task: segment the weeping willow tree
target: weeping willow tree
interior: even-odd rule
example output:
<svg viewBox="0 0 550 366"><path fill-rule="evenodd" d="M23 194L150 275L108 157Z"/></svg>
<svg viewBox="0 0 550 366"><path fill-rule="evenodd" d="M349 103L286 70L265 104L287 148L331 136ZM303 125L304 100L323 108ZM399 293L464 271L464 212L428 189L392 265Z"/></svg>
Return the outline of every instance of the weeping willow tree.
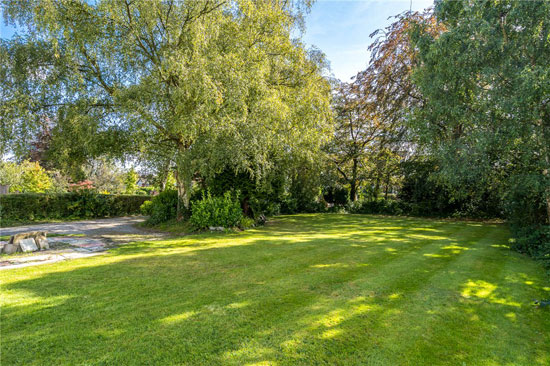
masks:
<svg viewBox="0 0 550 366"><path fill-rule="evenodd" d="M330 89L322 74L325 63L321 53L306 50L303 44L292 36L300 26L302 13L312 4L285 1L161 0L104 0L94 1L13 0L2 3L6 21L25 30L24 35L2 43L3 66L0 75L3 89L1 113L4 143L16 148L41 125L63 123L79 127L73 134L92 134L107 131L121 139L98 139L98 143L139 153L153 160L170 160L174 163L180 200L187 207L191 182L195 174L209 174L229 165L238 170L246 170L258 177L271 168L275 157L285 153L313 156L330 131ZM80 146L94 146L96 139L88 138Z"/></svg>

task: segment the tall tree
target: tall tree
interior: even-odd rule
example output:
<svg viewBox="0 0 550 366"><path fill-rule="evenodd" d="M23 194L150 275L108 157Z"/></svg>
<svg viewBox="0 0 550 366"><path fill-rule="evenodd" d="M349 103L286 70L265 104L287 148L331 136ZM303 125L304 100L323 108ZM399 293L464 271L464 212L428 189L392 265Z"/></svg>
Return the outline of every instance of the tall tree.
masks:
<svg viewBox="0 0 550 366"><path fill-rule="evenodd" d="M329 87L321 75L323 64L318 52L308 53L299 41L291 39L291 34L298 24L304 5L295 6L293 2L201 0L185 1L165 0L101 0L96 2L39 0L35 1L11 0L4 3L3 9L8 21L16 22L30 30L22 44L43 44L54 56L44 65L40 64L38 76L31 86L42 94L46 87L54 91L56 111L69 111L69 117L97 120L101 128L119 130L132 134L142 152L171 151L175 161L180 200L187 206L191 181L195 173L209 174L220 170L227 165L259 174L270 167L269 155L275 152L281 154L291 153L314 154L330 127ZM5 75L3 82L16 88L24 83ZM10 109L12 115L22 116L22 102ZM41 113L46 103L37 103L37 108ZM50 86L56 83L64 87L55 89ZM4 100L13 101L9 96L3 95Z"/></svg>
<svg viewBox="0 0 550 366"><path fill-rule="evenodd" d="M368 178L373 186L373 195L377 197L381 184L385 185L386 196L392 181L396 179L398 163L403 158L408 157L415 147L406 127L406 120L411 111L422 106L422 96L412 79L412 71L417 61L417 51L412 43L411 34L419 22L431 34L441 33L441 27L437 25L430 11L422 12L406 12L397 16L395 21L388 27L376 31L370 35L376 39L369 47L371 58L367 68L357 74L352 83L340 85L336 93L335 110L337 117L337 130L330 149L333 161L342 178L350 187L350 200L357 200L357 187Z"/></svg>
<svg viewBox="0 0 550 366"><path fill-rule="evenodd" d="M417 30L416 44L419 49L420 63L415 71L414 78L425 100L423 108L417 110L414 126L423 143L439 159L445 178L457 187L469 188L475 186L501 184L505 193L505 202L517 219L524 222L550 222L550 67L550 3L546 1L477 1L463 2L442 0L437 2L435 13L439 21L445 24L447 30L436 38L421 26Z"/></svg>
<svg viewBox="0 0 550 366"><path fill-rule="evenodd" d="M374 103L363 96L364 89L359 88L357 84L342 83L336 91L334 104L336 124L334 137L328 145L327 149L330 159L334 164L341 177L350 188L350 199L354 202L358 197L358 190L366 178L366 171L369 158L374 157L378 150L384 128L375 112Z"/></svg>

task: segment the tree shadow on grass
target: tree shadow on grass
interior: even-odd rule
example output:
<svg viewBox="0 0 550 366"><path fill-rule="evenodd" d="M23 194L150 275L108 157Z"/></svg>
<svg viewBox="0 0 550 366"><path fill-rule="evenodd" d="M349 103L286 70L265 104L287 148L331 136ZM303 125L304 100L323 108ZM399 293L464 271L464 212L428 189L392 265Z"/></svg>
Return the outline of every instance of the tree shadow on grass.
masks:
<svg viewBox="0 0 550 366"><path fill-rule="evenodd" d="M251 364L304 365L347 365L494 364L542 365L549 360L550 322L545 315L526 306L523 301L544 289L542 280L523 258L505 256L506 249L498 247L507 237L500 231L459 225L447 227L425 225L420 238L416 227L391 230L374 240L369 232L384 224L353 219L353 233L315 237L317 225L306 220L299 235L284 240L290 222L272 228L259 240L257 233L223 236L207 235L190 239L136 244L119 248L111 256L116 262L45 274L39 277L6 284L4 288L8 296L19 296L20 300L2 307L2 357L6 364L36 365L51 364L137 364L240 365ZM335 220L337 228L350 225L348 216Z"/></svg>

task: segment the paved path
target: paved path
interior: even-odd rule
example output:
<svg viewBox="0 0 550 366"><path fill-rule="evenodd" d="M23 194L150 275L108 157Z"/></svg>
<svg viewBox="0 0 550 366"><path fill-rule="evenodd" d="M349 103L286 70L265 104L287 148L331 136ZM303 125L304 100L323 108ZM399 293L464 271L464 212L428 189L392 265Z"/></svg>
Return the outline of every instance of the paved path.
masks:
<svg viewBox="0 0 550 366"><path fill-rule="evenodd" d="M84 236L73 237L65 236L57 236L48 238L51 250L40 251L25 255L16 254L0 257L0 270L18 268L53 263L66 260L94 256L104 254L110 247L123 244L137 240L155 240L162 239L166 234L149 232L142 230L134 225L144 221L145 217L136 216L132 217L126 217L57 223L18 226L16 227L0 228L0 235L7 236L22 232L35 231L46 231L50 234L84 234ZM70 246L56 249L56 242Z"/></svg>
<svg viewBox="0 0 550 366"><path fill-rule="evenodd" d="M133 217L125 217L79 221L74 221L58 223L53 223L0 228L0 235L13 235L20 232L37 231L47 231L48 233L65 234L83 234L87 236L96 236L126 234L143 234L145 233L134 225L141 222L146 218L139 216Z"/></svg>

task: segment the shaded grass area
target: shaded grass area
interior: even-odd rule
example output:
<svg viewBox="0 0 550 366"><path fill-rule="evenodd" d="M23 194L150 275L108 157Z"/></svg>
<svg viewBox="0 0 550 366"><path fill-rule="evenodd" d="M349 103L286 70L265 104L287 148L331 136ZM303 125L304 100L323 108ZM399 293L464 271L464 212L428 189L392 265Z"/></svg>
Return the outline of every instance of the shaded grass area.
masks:
<svg viewBox="0 0 550 366"><path fill-rule="evenodd" d="M105 256L0 272L2 283L2 364L12 365L336 365L550 365L550 311L531 306L532 299L550 297L548 277L540 265L507 249L508 233L503 225L354 215L312 214L279 217L264 227L238 233L224 234L211 233L151 242L138 242L120 247Z"/></svg>

